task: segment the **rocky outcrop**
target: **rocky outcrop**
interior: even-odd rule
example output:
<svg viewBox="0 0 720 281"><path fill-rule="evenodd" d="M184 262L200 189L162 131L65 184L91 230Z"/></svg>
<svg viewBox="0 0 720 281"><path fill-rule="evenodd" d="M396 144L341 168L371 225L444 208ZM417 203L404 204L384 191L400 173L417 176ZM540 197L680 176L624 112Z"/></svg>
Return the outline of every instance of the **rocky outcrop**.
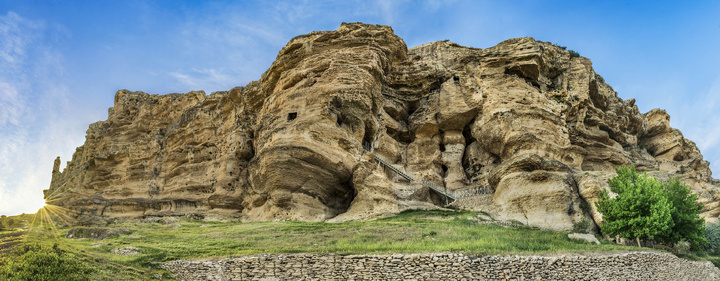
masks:
<svg viewBox="0 0 720 281"><path fill-rule="evenodd" d="M45 193L47 202L73 211L76 217L86 221L104 217L201 214L214 213L237 216L245 220L275 220L338 221L373 218L412 208L442 205L447 201L417 182L410 182L375 162L372 154L388 160L418 179L457 193L485 187L494 192L455 200L455 206L488 212L495 217L553 229L568 229L583 219L601 220L593 204L618 165L631 165L660 178L678 177L700 195L706 219L713 222L720 214L718 186L695 144L669 125L669 117L663 109L641 114L632 99L624 101L593 69L589 58L573 56L566 49L530 38L510 39L488 49L469 48L442 40L410 49L388 26L344 23L335 31L314 32L294 38L279 52L276 60L259 80L226 92L150 95L142 92L118 91L107 120L90 125L84 145L78 148L62 173L56 159L51 186Z"/></svg>

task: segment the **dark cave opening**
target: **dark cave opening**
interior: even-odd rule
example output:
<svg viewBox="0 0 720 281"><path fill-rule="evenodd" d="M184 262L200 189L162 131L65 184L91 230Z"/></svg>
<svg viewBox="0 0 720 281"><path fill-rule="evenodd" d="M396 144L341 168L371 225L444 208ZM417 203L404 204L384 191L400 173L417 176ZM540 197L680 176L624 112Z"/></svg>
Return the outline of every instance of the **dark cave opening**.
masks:
<svg viewBox="0 0 720 281"><path fill-rule="evenodd" d="M412 102L408 102L407 113L408 118L410 116L419 108L419 101L410 101Z"/></svg>
<svg viewBox="0 0 720 281"><path fill-rule="evenodd" d="M292 112L290 113L289 113L287 117L287 121L291 121L297 118L297 112Z"/></svg>
<svg viewBox="0 0 720 281"><path fill-rule="evenodd" d="M530 77L519 67L513 67L511 68L507 68L504 70L504 74L512 76L513 75L525 80L525 82L533 86L534 87L539 89L540 86L537 80Z"/></svg>
<svg viewBox="0 0 720 281"><path fill-rule="evenodd" d="M374 137L374 133L368 125L365 126L364 135L362 141L362 145L364 149L368 151L372 151L372 144Z"/></svg>

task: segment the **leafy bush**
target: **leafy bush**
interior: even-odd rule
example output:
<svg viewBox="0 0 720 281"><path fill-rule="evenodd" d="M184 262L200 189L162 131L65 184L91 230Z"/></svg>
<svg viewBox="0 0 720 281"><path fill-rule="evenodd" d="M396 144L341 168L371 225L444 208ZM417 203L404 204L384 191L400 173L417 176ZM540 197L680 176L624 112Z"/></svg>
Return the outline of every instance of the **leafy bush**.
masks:
<svg viewBox="0 0 720 281"><path fill-rule="evenodd" d="M703 218L699 216L702 209L703 205L697 203L699 197L691 191L686 185L680 182L678 178L674 178L663 185L663 190L672 206L671 216L674 223L670 231L657 237L661 241L675 244L681 241L686 240L693 248L697 248L702 244L708 243L704 237L705 222Z"/></svg>
<svg viewBox="0 0 720 281"><path fill-rule="evenodd" d="M12 218L6 218L3 220L3 224L6 229L12 229L14 228L16 224L14 219Z"/></svg>
<svg viewBox="0 0 720 281"><path fill-rule="evenodd" d="M570 58L573 58L580 57L580 54L577 52L573 50L569 50L570 56Z"/></svg>
<svg viewBox="0 0 720 281"><path fill-rule="evenodd" d="M715 223L713 224L709 224L705 227L704 236L708 242L702 247L707 251L713 253L720 253L720 223Z"/></svg>
<svg viewBox="0 0 720 281"><path fill-rule="evenodd" d="M591 207L589 203L587 203L587 201L583 199L580 203L580 208L584 213L585 214L591 214L592 212Z"/></svg>
<svg viewBox="0 0 720 281"><path fill-rule="evenodd" d="M689 250L691 249L691 245L688 241L682 240L674 244L673 247L672 251L677 254L681 255L685 255L689 254Z"/></svg>
<svg viewBox="0 0 720 281"><path fill-rule="evenodd" d="M606 191L601 191L600 200L595 204L606 222L599 226L603 232L611 236L619 235L621 237L629 239L653 239L664 243L675 244L683 240L687 241L692 247L696 247L707 242L703 236L704 219L699 216L702 205L697 203L697 196L691 192L689 188L675 179L665 183L648 176L644 173L641 175L636 172L634 166L629 168L624 166L616 169L617 175L608 181L611 191L618 195L612 199Z"/></svg>
<svg viewBox="0 0 720 281"><path fill-rule="evenodd" d="M0 279L12 281L17 280L58 280L62 281L67 280L89 280L89 275L92 270L80 262L73 256L60 249L56 243L52 248L36 245L26 245L16 252L17 258L8 258L0 268Z"/></svg>
<svg viewBox="0 0 720 281"><path fill-rule="evenodd" d="M576 233L586 233L590 232L588 231L590 227L590 221L584 218L582 220L576 223L574 223L573 228L573 232Z"/></svg>

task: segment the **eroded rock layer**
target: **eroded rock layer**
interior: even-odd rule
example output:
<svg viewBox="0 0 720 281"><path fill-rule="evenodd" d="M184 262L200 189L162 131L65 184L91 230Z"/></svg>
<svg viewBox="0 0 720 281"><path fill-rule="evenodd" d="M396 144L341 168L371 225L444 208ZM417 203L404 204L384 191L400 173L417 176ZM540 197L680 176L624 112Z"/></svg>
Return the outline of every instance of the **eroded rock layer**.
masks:
<svg viewBox="0 0 720 281"><path fill-rule="evenodd" d="M568 229L583 219L601 220L593 204L618 165L631 165L660 178L678 177L700 195L706 219L714 222L720 213L718 186L695 144L669 125L669 115L661 109L641 114L632 99L624 100L594 72L590 61L555 45L528 38L510 39L488 49L469 48L445 41L430 43L409 49L390 27L346 22L334 31L315 32L291 39L259 81L226 92L150 95L142 92L118 91L107 120L90 125L84 145L78 148L64 170L59 172L60 160L56 159L51 186L44 194L48 203L70 209L83 222L110 217L217 213L252 220L284 219L314 221L337 221L374 218L403 210L444 204L446 200L423 185L408 181L375 162L373 155L381 156L416 177L455 192L485 187L490 193L458 199L453 205L487 212L496 217L553 229Z"/></svg>

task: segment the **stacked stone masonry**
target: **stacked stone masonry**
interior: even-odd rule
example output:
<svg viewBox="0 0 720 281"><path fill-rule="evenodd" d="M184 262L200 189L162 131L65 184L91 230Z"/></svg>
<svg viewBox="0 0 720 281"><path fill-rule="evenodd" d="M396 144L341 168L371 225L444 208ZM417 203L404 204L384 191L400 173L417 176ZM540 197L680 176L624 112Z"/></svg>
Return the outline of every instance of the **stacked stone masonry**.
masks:
<svg viewBox="0 0 720 281"><path fill-rule="evenodd" d="M473 256L449 253L374 255L361 255L273 254L200 261L189 261L181 260L164 263L163 268L175 272L175 277L181 280L720 280L720 270L708 262L695 262L681 259L671 254L654 252L630 252L625 253L588 255L528 256Z"/></svg>

